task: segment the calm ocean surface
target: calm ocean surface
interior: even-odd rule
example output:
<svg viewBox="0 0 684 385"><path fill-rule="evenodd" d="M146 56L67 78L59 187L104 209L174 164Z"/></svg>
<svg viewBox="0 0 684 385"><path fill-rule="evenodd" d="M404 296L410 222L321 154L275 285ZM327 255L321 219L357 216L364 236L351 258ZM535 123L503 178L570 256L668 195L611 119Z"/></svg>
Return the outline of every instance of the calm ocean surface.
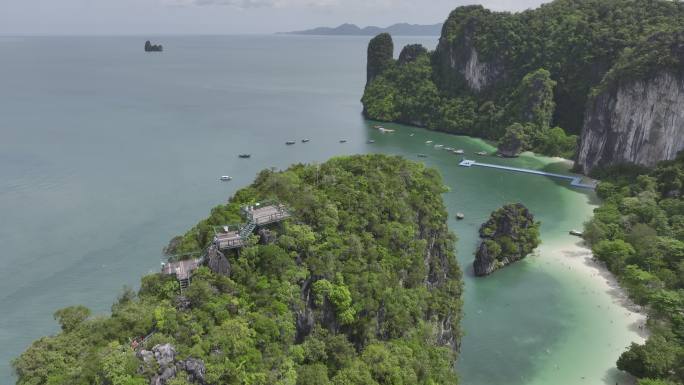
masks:
<svg viewBox="0 0 684 385"><path fill-rule="evenodd" d="M459 237L458 258L466 273L464 339L458 369L464 385L567 384L614 384L616 358L634 336L626 321L607 322L613 302L607 291L589 294L581 288L590 280L544 257L568 241L567 230L580 227L591 213L594 196L548 178L484 169L457 168L457 157L424 145L427 139L471 152L492 147L479 140L393 125L397 133L381 135L362 119L360 100L365 80L366 37L227 36L223 37L166 37L155 39L166 47L164 54L144 54L142 48L145 37L0 38L0 384L15 382L9 364L35 338L58 331L51 313L64 306L83 303L99 313L106 313L123 285L137 287L140 276L159 270L162 248L170 238L186 230L266 167L284 168L295 162L319 162L335 155L375 152L399 154L415 160L418 152L430 155L424 161L440 170L452 191L444 195L451 213L465 212L466 220L449 222ZM477 229L492 209L511 201L525 202L542 222L544 245L541 253L485 279L473 279L470 266L477 241ZM563 165L546 158L523 157L512 161L492 160L520 166L563 170ZM414 41L434 48L437 38L395 38L395 49ZM311 138L311 143L285 146L284 141ZM229 184L216 181L221 174L235 177ZM251 152L249 161L236 158L239 152Z"/></svg>

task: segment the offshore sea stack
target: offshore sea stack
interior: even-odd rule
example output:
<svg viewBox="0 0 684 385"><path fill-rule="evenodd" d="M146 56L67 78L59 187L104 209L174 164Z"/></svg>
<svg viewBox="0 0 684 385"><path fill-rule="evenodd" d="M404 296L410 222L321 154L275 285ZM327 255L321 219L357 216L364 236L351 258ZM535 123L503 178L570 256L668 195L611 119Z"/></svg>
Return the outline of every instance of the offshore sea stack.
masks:
<svg viewBox="0 0 684 385"><path fill-rule="evenodd" d="M476 253L473 265L475 276L486 276L507 265L522 259L532 252L540 244L539 231L540 223L535 221L531 212L521 203L505 205L492 213L489 220L482 225L479 231L482 241Z"/></svg>
<svg viewBox="0 0 684 385"><path fill-rule="evenodd" d="M147 41L146 42L144 48L145 52L162 52L163 50L163 46L159 44L159 45L152 44L149 40Z"/></svg>

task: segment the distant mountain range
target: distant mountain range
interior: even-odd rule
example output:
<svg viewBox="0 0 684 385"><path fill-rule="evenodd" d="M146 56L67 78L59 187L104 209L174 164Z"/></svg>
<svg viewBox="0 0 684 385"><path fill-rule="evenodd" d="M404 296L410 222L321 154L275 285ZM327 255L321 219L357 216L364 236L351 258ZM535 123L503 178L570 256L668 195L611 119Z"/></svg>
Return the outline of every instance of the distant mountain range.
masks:
<svg viewBox="0 0 684 385"><path fill-rule="evenodd" d="M440 36L443 23L428 25L420 25L404 23L397 23L385 28L373 26L369 26L361 28L354 24L345 23L337 27L322 27L306 30L280 33L283 34L309 35L348 35L373 36L385 32L395 36Z"/></svg>

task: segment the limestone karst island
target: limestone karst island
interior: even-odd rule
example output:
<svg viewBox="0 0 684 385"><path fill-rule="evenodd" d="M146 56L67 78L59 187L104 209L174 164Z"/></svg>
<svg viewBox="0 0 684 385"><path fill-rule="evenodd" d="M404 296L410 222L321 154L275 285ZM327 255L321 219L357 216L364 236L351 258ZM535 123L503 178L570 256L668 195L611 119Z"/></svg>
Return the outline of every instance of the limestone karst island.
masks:
<svg viewBox="0 0 684 385"><path fill-rule="evenodd" d="M0 383L27 385L684 385L684 3L674 0L564 0L520 2L484 0L481 5L454 6L440 2L159 1L141 0L135 5L106 0L87 5L71 0L36 11L27 1L9 0L0 27L0 117L0 239L4 275L0 283Z"/></svg>

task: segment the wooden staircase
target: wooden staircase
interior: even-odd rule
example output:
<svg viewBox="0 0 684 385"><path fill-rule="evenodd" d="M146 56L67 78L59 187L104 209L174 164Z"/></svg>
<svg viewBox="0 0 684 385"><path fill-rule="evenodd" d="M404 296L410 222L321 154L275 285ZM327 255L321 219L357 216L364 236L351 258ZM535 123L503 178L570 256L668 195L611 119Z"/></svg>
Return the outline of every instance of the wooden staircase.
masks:
<svg viewBox="0 0 684 385"><path fill-rule="evenodd" d="M179 279L179 281L181 293L182 295L183 290L188 288L190 279L189 278L185 278L183 279Z"/></svg>
<svg viewBox="0 0 684 385"><path fill-rule="evenodd" d="M251 235L257 225L256 224L253 220L250 220L245 226L240 229L239 234L241 238L246 238L250 235Z"/></svg>

